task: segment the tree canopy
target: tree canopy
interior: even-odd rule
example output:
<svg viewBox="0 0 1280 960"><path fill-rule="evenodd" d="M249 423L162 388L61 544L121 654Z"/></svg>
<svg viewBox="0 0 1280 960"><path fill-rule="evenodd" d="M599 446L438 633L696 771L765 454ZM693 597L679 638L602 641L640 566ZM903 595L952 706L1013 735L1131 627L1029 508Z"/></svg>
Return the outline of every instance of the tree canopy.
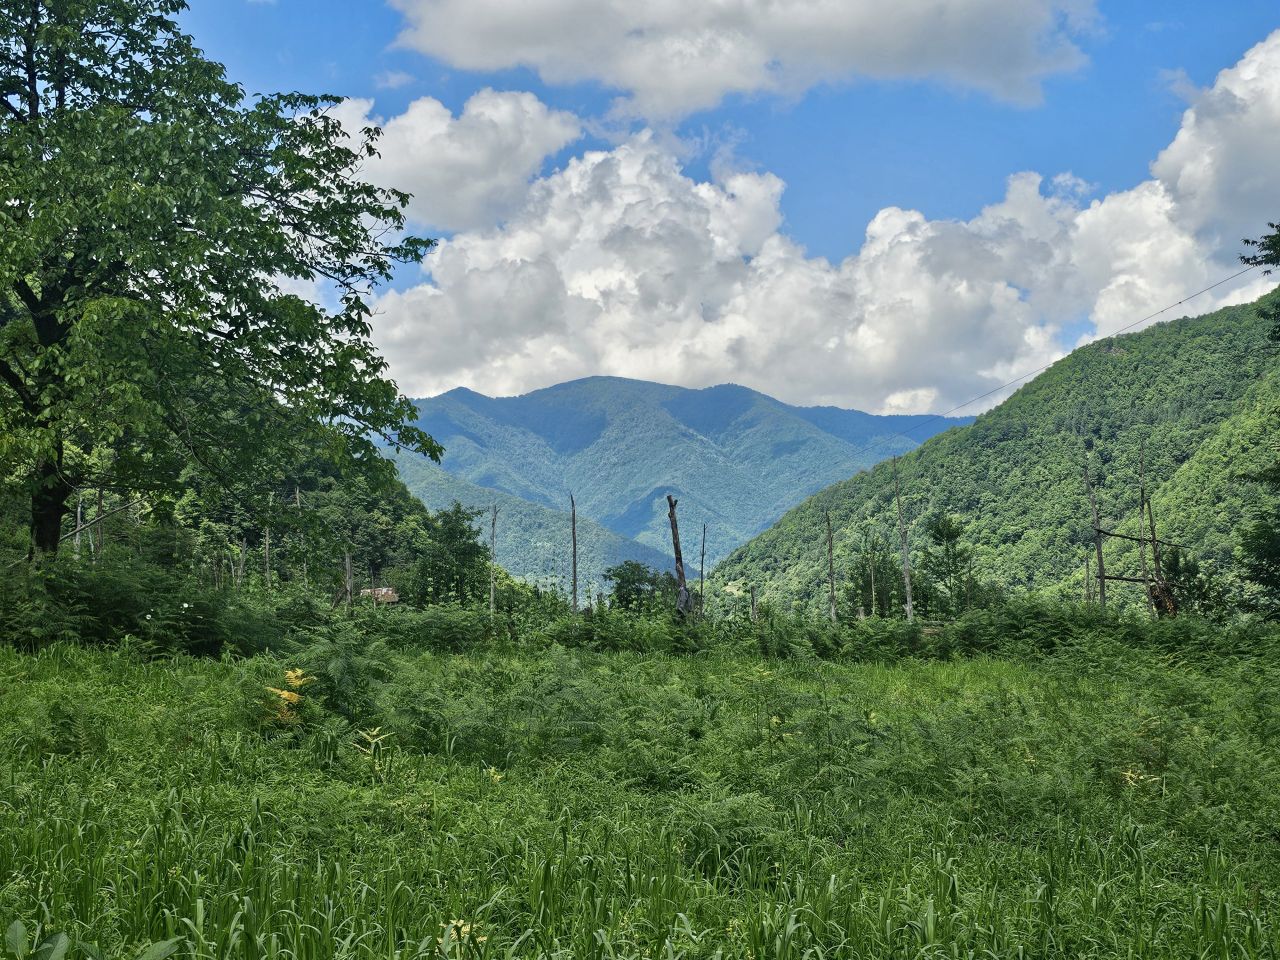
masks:
<svg viewBox="0 0 1280 960"><path fill-rule="evenodd" d="M404 235L406 194L374 187L360 179L360 163L376 151L377 128L350 135L330 112L340 99L291 93L248 97L178 29L174 17L186 4L176 0L0 0L0 477L30 498L33 550L56 551L70 497L84 487L149 490L171 487L192 465L227 487L270 487L275 466L319 449L331 462L389 476L392 469L379 455L375 439L439 456L438 444L408 423L415 410L397 391L371 341L369 295L399 263L422 259L432 242Z"/></svg>

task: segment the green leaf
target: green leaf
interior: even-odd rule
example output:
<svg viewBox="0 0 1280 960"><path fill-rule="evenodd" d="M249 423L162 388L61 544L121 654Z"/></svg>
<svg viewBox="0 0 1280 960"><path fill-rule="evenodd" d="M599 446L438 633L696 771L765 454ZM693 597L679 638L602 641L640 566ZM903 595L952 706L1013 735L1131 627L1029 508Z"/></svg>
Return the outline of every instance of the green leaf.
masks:
<svg viewBox="0 0 1280 960"><path fill-rule="evenodd" d="M20 960L26 956L28 947L28 938L26 926L19 920L15 920L7 929L4 940L7 951L14 957Z"/></svg>
<svg viewBox="0 0 1280 960"><path fill-rule="evenodd" d="M136 960L164 960L177 952L183 938L175 938L166 941L153 943L139 954Z"/></svg>
<svg viewBox="0 0 1280 960"><path fill-rule="evenodd" d="M66 933L58 933L45 940L37 949L34 954L35 960L64 960L70 947L70 941Z"/></svg>

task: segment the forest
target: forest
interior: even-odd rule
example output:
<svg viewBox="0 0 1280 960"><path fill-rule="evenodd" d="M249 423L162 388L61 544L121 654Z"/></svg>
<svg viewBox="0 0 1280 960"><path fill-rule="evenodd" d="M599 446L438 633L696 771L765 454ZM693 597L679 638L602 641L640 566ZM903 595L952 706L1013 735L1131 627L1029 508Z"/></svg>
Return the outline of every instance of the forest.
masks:
<svg viewBox="0 0 1280 960"><path fill-rule="evenodd" d="M701 560L698 500L664 498L672 540L635 554L581 517L556 530L554 517L416 497L445 450L392 380L372 340L373 293L434 247L406 230L406 194L361 179L381 131L342 129L331 96L247 94L177 26L182 0L34 3L0 0L0 920L0 956L27 958L669 958L1277 958L1280 948L1280 453L1275 446L1280 295L1098 341L1069 355L973 422L956 425L812 496L713 568ZM548 537L569 578L521 578L497 561ZM1245 267L1280 267L1280 226L1241 247ZM325 283L332 298L299 296L297 282Z"/></svg>

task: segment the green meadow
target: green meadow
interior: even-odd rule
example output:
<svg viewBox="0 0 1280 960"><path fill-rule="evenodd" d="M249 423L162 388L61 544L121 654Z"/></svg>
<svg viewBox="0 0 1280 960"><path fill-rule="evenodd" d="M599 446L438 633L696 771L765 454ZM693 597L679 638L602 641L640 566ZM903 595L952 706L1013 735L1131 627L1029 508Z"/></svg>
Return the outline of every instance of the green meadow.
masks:
<svg viewBox="0 0 1280 960"><path fill-rule="evenodd" d="M1267 642L1248 655L1174 654L1093 631L1076 632L1053 651L953 659L764 657L725 647L688 655L493 645L453 654L335 637L294 654L216 660L150 656L135 643L105 650L58 644L33 654L0 647L0 917L10 955L114 957L264 958L557 957L572 958L1275 957L1280 951L1279 661Z"/></svg>

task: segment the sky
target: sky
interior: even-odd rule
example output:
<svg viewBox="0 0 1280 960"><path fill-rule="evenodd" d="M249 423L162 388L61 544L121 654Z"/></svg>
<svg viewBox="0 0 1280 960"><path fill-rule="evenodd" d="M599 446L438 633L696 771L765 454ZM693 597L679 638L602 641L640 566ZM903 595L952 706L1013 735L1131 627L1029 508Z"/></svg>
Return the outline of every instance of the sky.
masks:
<svg viewBox="0 0 1280 960"><path fill-rule="evenodd" d="M1280 6L1273 1L1139 3L1111 0L649 0L192 0L183 25L248 93L295 89L349 97L336 112L353 131L372 122L382 127L381 156L363 171L371 181L414 193L408 212L413 231L442 240L422 265L407 265L375 301L374 337L403 392L425 397L459 386L505 396L592 374L627 376L692 386L739 382L790 402L908 413L945 411L1179 301L1239 270L1240 238L1260 236L1280 213ZM1275 284L1256 270L1160 315L1162 320L1253 299ZM960 411L973 414L999 400L999 392Z"/></svg>

